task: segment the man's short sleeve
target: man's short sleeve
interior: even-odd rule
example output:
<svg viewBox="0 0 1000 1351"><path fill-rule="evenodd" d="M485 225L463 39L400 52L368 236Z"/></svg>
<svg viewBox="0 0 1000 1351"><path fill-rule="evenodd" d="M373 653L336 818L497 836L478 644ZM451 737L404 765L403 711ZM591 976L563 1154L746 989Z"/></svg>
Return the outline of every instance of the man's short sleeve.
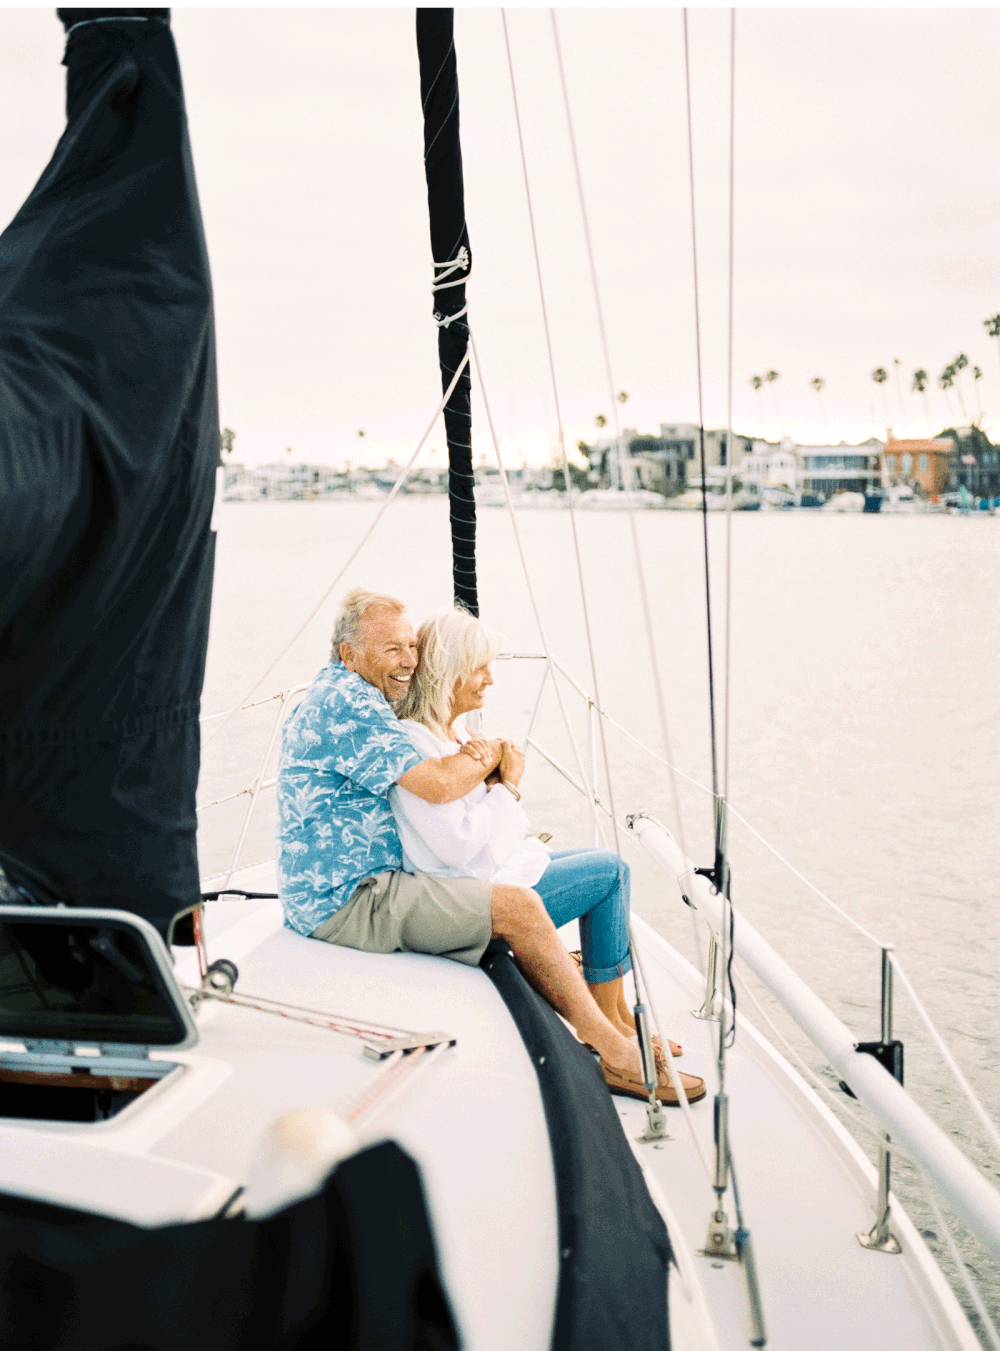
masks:
<svg viewBox="0 0 1000 1351"><path fill-rule="evenodd" d="M343 717L336 729L336 751L332 767L340 774L377 796L387 796L390 787L405 773L423 760L399 725L396 716L380 692L358 677L339 691L347 707L328 710L338 720L342 711Z"/></svg>

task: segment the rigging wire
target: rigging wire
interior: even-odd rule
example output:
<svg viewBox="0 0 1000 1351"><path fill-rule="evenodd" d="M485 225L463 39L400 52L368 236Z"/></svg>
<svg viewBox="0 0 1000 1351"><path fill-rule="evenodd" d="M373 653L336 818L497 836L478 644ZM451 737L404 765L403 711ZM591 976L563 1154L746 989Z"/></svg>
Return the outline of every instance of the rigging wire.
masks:
<svg viewBox="0 0 1000 1351"><path fill-rule="evenodd" d="M408 476L469 363L469 353L467 352L459 364L450 383L427 428L383 503L357 545L308 615L262 675L221 721L205 743L205 747L215 740L237 711L241 709L272 673L312 622L375 530Z"/></svg>
<svg viewBox="0 0 1000 1351"><path fill-rule="evenodd" d="M573 507L573 482L569 470L561 406L549 325L549 308L546 303L545 284L542 279L542 260L538 250L538 233L535 229L535 214L531 199L531 190L518 101L518 87L514 74L514 62L507 24L507 11L501 8L500 14L504 30L504 45L507 50L507 66L511 82L511 94L514 105L515 126L518 130L518 142L531 235L531 244L535 260L535 275L538 280L538 291L542 309L542 324L545 337L557 427L559 452L566 484L566 504L569 508L570 530L573 540L573 555L576 566L586 641L593 685L593 698L596 708L600 710L600 690L597 684L597 664L591 628L591 612L586 601L586 589L578 536L576 514ZM615 803L603 720L597 719L605 777L607 784L616 857L618 861L619 887L624 897L624 877ZM632 939L631 923L628 923L628 946L632 955L632 974L635 980L636 1004L642 1004L646 986L638 951ZM684 1100L685 1094L673 1062L669 1041L650 1001L654 1024L659 1028L670 1075L678 1098Z"/></svg>
<svg viewBox="0 0 1000 1351"><path fill-rule="evenodd" d="M912 984L897 959L894 952L889 952L889 960L905 987L918 1013L929 1032L939 1052L954 1076L981 1123L985 1128L995 1148L1000 1152L1000 1132L978 1100L956 1060L933 1023L928 1012L918 997Z"/></svg>
<svg viewBox="0 0 1000 1351"><path fill-rule="evenodd" d="M564 704L555 669L556 665L552 657L531 579L511 496L506 470L502 460L498 439L487 394L481 361L470 325L469 337L488 425L493 443L512 526L516 546L521 565L530 602L549 669L552 675L552 684L561 715L574 752L581 783L591 803L592 809L596 814L596 784L592 784L584 768L577 741L573 734L569 716Z"/></svg>
<svg viewBox="0 0 1000 1351"><path fill-rule="evenodd" d="M470 338L480 390L492 439L517 546L536 619L544 645L544 633L532 590L525 556L521 544L515 509L511 497L508 480L492 416L487 393L487 387L473 333L470 328ZM673 1058L669 1050L668 1040L665 1044L665 1052L670 1058L671 1076L684 1117L707 1178L710 1182L712 1174L691 1114L691 1110L682 1086L678 1085L673 1068ZM596 784L592 788L581 769L581 779L594 811L603 810L607 816L611 814L600 801L596 791ZM618 831L620 823L612 816L616 846L620 845ZM553 684L557 685L554 668L558 665L549 657L549 665L553 672ZM637 849L640 845L630 834L625 835ZM654 1022L661 1028L655 1010L651 1004ZM542 751L543 757L556 768L552 760ZM629 941L632 948L631 924L629 930ZM564 770L560 770L564 777L569 777ZM598 713L602 711L595 703ZM579 789L580 785L573 785Z"/></svg>
<svg viewBox="0 0 1000 1351"><path fill-rule="evenodd" d="M861 923L834 901L794 865L742 815L740 811L727 802L728 815L734 818L784 867L798 880L869 942L880 950L886 944L876 937ZM653 759L669 768L668 762L604 710L597 710L604 719ZM712 789L674 765L675 772L694 787L707 795L712 795ZM669 833L669 827L651 815L649 819Z"/></svg>
<svg viewBox="0 0 1000 1351"><path fill-rule="evenodd" d="M694 298L702 509L702 528L705 584L709 707L714 815L715 854L713 868L713 881L730 913L728 927L724 921L721 931L722 970L727 974L732 991L732 935L734 916L731 905L726 830L727 820L725 796L720 791L718 755L708 527L707 490L704 427L704 396L698 272L696 209L688 10L683 10L684 57ZM732 1021L727 1029L724 1016L720 1019L718 1065L720 1093L725 1089L725 1051L736 1035L735 1002ZM734 125L735 11L731 11L730 60L731 133ZM733 237L731 228L729 244L730 291L729 324L730 344L732 331L732 265ZM732 223L732 164L735 150L730 136L730 227ZM731 461L731 449L727 441L727 468ZM727 671L726 684L728 688L728 636L727 632ZM725 714L728 734L728 707Z"/></svg>
<svg viewBox="0 0 1000 1351"><path fill-rule="evenodd" d="M917 1172L923 1186L927 1199L934 1214L940 1230L944 1235L950 1254L967 1293L981 1320L995 1351L1000 1351L1000 1332L987 1310L968 1272L966 1264L960 1254L949 1227L938 1205L931 1186L925 1174L918 1167Z"/></svg>
<svg viewBox="0 0 1000 1351"><path fill-rule="evenodd" d="M728 802L729 788L730 740L732 543L732 498L734 449L733 426L733 346L734 324L734 242L735 136L735 35L736 11L734 7L731 11L730 55L729 184L728 242L727 420L726 462L727 470L726 512L725 597L725 661L723 739L722 792L723 805Z"/></svg>
<svg viewBox="0 0 1000 1351"><path fill-rule="evenodd" d="M683 8L683 25L686 101L692 245L696 368L698 415L702 485L702 514L707 630L709 709L713 793L717 804L719 792L717 757L711 610L711 601L707 523L707 493L705 476L704 405L696 215L688 24L688 9Z"/></svg>
<svg viewBox="0 0 1000 1351"><path fill-rule="evenodd" d="M579 204L614 428L621 456L621 434L609 346L583 183L555 10L549 10ZM643 616L660 728L667 759L672 761L673 754L663 690L663 685L656 648L650 602L634 509L627 503L627 510L641 606ZM682 811L676 779L671 768L670 778L679 843L687 854Z"/></svg>
<svg viewBox="0 0 1000 1351"><path fill-rule="evenodd" d="M873 1127L856 1111L849 1106L849 1101L842 1093L838 1094L825 1083L783 1033L754 994L745 974L735 973L736 982L774 1035L781 1043L788 1055L811 1083L816 1088L861 1131L870 1135L873 1143L880 1146L884 1144L885 1130ZM912 1163L908 1152L895 1140L893 1146L895 1152L902 1154Z"/></svg>
<svg viewBox="0 0 1000 1351"><path fill-rule="evenodd" d="M527 165L506 12L501 8L501 15L532 243L557 425L559 450L564 475L575 561L582 606L584 629L591 671L595 707L599 710L601 706L594 646L578 534L571 476L569 469L548 314ZM664 1026L656 1016L629 921L627 925L630 952L632 956L637 1006L648 1001L654 1022L659 1029L671 1081L680 1101L686 1102L683 1086L675 1068ZM618 861L619 885L624 897L624 883L617 815L615 809L606 736L603 720L598 718L598 727L610 806L615 852ZM657 1079L657 1071L653 1068L653 1081Z"/></svg>
<svg viewBox="0 0 1000 1351"><path fill-rule="evenodd" d="M722 791L716 805L719 815L717 858L715 863L716 883L723 896L723 905L729 910L728 958L723 940L723 963L728 979L732 1000L733 1017L728 1044L732 1044L736 1035L736 1000L732 969L734 950L735 911L732 904L730 868L728 862L728 812L730 729L731 613L732 544L732 478L733 444L732 428L733 350L734 206L736 9L730 9L729 225L728 250L727 341L727 464L725 582L725 662L724 685ZM703 470L703 510L707 504Z"/></svg>

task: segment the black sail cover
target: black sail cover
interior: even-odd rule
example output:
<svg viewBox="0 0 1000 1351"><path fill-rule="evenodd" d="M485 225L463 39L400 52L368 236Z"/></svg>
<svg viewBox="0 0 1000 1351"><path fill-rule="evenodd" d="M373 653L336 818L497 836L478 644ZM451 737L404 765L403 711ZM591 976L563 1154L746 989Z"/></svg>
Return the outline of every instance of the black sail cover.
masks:
<svg viewBox="0 0 1000 1351"><path fill-rule="evenodd" d="M199 765L199 704L205 661L214 555L210 526L219 446L212 290L189 144L178 61L166 10L59 10L67 32L67 127L46 170L0 241L0 859L9 881L39 902L61 901L132 909L164 929L171 915L199 898L194 797Z"/></svg>
<svg viewBox="0 0 1000 1351"><path fill-rule="evenodd" d="M424 155L434 272L434 317L438 327L438 342L443 394L447 391L468 350L469 332L466 316L466 282L473 263L465 217L464 186L460 141L458 80L453 34L453 9L417 9L416 26L424 125ZM455 602L475 615L479 614L475 555L476 519L471 441L471 385L469 368L466 364L444 411L449 458L449 493Z"/></svg>
<svg viewBox="0 0 1000 1351"><path fill-rule="evenodd" d="M493 940L479 963L508 1007L536 1072L550 1139L556 1187L560 1271L550 1351L671 1351L667 1281L674 1258L665 1223L653 1202L595 1060L526 981L505 942Z"/></svg>

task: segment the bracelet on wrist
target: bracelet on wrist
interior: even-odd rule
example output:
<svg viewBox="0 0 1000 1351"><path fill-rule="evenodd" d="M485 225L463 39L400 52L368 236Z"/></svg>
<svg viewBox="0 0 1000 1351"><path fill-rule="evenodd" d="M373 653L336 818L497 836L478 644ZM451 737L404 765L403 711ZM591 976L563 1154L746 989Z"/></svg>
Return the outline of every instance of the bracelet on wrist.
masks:
<svg viewBox="0 0 1000 1351"><path fill-rule="evenodd" d="M520 794L517 788L509 780L501 779L502 785L512 794L516 801L520 802Z"/></svg>

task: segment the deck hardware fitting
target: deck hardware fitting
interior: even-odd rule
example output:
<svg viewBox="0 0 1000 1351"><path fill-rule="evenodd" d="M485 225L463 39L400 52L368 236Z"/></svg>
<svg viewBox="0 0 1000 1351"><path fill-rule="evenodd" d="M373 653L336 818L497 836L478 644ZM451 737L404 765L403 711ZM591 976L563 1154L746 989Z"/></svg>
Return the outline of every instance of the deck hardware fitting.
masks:
<svg viewBox="0 0 1000 1351"><path fill-rule="evenodd" d="M646 1143L673 1139L667 1131L665 1119L662 1108L656 1097L657 1072L646 1007L644 1003L637 1002L634 1008L634 1014L642 1064L644 1086L648 1096L646 1107L646 1125L642 1133L636 1137L639 1142Z"/></svg>
<svg viewBox="0 0 1000 1351"><path fill-rule="evenodd" d="M718 1022L721 1017L723 999L719 981L718 964L719 949L715 933L710 929L709 947L706 966L706 984L704 1000L700 1008L692 1011L693 1016L698 1019Z"/></svg>
<svg viewBox="0 0 1000 1351"><path fill-rule="evenodd" d="M203 990L209 990L215 993L227 995L232 992L238 980L239 972L235 964L227 959L217 959L208 966L202 979L201 986Z"/></svg>
<svg viewBox="0 0 1000 1351"><path fill-rule="evenodd" d="M406 1035L377 1041L366 1041L363 1050L363 1055L370 1060L383 1061L398 1051L408 1052L417 1049L429 1050L441 1045L454 1046L457 1039L444 1032L428 1032L430 1033Z"/></svg>
<svg viewBox="0 0 1000 1351"><path fill-rule="evenodd" d="M893 993L891 956L893 946L883 944L881 955L881 1043L862 1043L855 1046L858 1052L872 1054L902 1085L903 1069L903 1044L892 1040ZM899 1241L891 1231L890 1180L891 1160L890 1137L887 1133L879 1146L878 1185L875 1223L870 1231L856 1233L859 1244L867 1250L899 1255L902 1251Z"/></svg>
<svg viewBox="0 0 1000 1351"><path fill-rule="evenodd" d="M734 1260L739 1256L733 1231L729 1225L727 1212L724 1207L724 1197L728 1188L730 1167L728 1125L728 1095L719 1092L714 1101L715 1172L712 1184L717 1196L716 1207L710 1216L705 1247L697 1251L702 1255Z"/></svg>
<svg viewBox="0 0 1000 1351"><path fill-rule="evenodd" d="M721 1208L712 1213L709 1223L705 1247L696 1251L700 1254L715 1259L736 1260L738 1255L733 1232L729 1226L727 1213Z"/></svg>

